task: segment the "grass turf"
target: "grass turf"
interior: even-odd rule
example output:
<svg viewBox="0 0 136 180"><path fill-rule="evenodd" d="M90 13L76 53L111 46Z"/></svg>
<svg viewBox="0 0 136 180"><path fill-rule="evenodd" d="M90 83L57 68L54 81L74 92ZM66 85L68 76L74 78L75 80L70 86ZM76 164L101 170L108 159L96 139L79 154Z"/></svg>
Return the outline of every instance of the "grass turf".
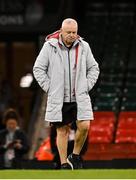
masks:
<svg viewBox="0 0 136 180"><path fill-rule="evenodd" d="M86 170L73 170L75 171L67 170L0 170L0 179L136 179L136 170L132 169L124 169L118 170L112 169L103 169L105 170L99 169L100 170L96 169L88 169Z"/></svg>

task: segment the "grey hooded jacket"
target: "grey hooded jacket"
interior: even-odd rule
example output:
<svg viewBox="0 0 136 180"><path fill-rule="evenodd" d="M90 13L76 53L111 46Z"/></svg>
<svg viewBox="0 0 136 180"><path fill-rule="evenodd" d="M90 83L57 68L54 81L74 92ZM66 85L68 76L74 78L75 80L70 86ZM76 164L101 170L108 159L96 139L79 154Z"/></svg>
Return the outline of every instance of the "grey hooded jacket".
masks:
<svg viewBox="0 0 136 180"><path fill-rule="evenodd" d="M61 122L62 120L62 108L64 100L64 91L65 87L64 78L64 62L58 38L56 38L56 33L55 36L53 36L46 41L43 46L37 58L33 68L33 72L36 79L43 90L48 94L46 112L45 116L45 120L51 122ZM91 102L88 92L92 89L98 78L99 73L99 69L98 64L95 60L93 56L90 48L88 43L83 40L84 39L79 38L78 52L76 69L75 86L75 94L77 105L77 119L80 120L93 120L93 114Z"/></svg>

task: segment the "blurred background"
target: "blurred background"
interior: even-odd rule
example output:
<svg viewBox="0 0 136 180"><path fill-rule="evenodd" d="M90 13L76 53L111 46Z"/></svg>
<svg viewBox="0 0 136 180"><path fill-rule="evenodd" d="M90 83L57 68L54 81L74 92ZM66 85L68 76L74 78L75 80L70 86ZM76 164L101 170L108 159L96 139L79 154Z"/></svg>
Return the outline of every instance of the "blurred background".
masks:
<svg viewBox="0 0 136 180"><path fill-rule="evenodd" d="M57 167L52 162L57 163L58 160L54 159L57 153L55 145L55 130L51 128L48 123L44 122L44 115L46 107L46 95L39 87L32 74L32 68L36 58L44 42L47 35L59 29L61 25L62 20L68 17L74 18L78 21L79 27L79 34L89 43L95 58L99 64L101 72L97 83L90 93L91 100L92 100L95 117L95 121L92 121L84 152L82 156L86 163L84 167L99 167L104 166L109 167L136 166L135 160L136 156L136 5L134 1L130 1L120 0L116 1L92 0L18 0L0 0L0 129L5 128L2 120L3 114L7 109L12 107L18 111L21 117L20 128L24 130L29 140L30 149L25 159L34 160L33 168L52 168ZM28 163L25 167L29 167L33 165ZM127 161L124 166L124 161Z"/></svg>

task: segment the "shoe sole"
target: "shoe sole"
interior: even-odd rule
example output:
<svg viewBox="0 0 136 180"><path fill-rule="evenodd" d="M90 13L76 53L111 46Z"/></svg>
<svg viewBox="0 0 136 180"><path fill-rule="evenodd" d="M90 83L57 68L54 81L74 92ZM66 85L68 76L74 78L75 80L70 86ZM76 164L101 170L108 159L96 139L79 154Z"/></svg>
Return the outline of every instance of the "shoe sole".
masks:
<svg viewBox="0 0 136 180"><path fill-rule="evenodd" d="M69 160L67 157L67 162L71 167L72 170L74 170L73 165Z"/></svg>

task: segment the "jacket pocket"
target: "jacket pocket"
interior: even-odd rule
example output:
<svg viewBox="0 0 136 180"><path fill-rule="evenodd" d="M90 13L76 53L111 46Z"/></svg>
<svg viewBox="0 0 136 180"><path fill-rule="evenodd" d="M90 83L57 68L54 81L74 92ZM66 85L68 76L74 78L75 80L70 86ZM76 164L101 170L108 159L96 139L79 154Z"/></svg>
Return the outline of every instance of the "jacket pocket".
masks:
<svg viewBox="0 0 136 180"><path fill-rule="evenodd" d="M47 106L46 111L51 112L57 111L59 109L59 105L60 107L62 103L60 98L56 98L52 97L49 96L47 102Z"/></svg>
<svg viewBox="0 0 136 180"><path fill-rule="evenodd" d="M44 84L44 88L43 88L46 93L50 92L49 91L50 86L50 82L49 81Z"/></svg>

